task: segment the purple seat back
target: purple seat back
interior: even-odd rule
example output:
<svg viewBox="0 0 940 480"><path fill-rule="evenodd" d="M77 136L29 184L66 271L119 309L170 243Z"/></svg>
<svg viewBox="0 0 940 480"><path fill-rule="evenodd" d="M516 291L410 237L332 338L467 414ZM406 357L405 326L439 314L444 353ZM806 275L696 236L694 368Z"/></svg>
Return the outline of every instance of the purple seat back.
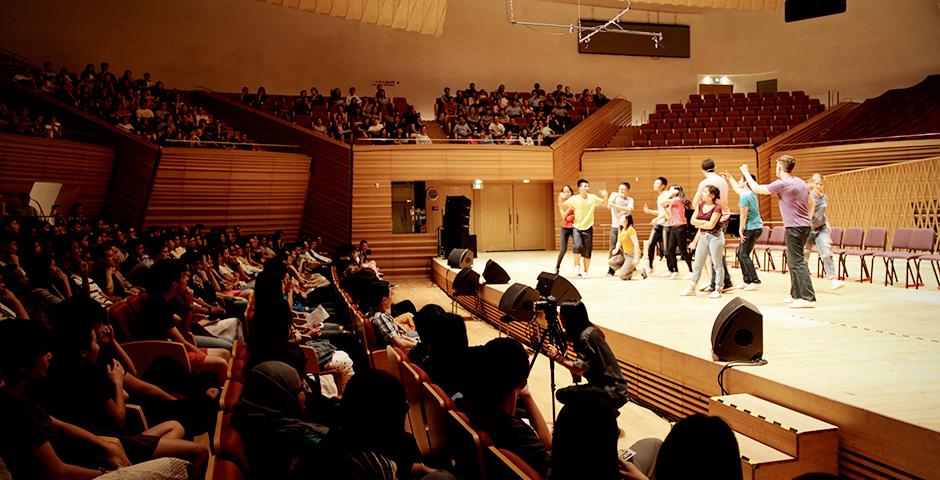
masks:
<svg viewBox="0 0 940 480"><path fill-rule="evenodd" d="M933 252L937 234L932 228L921 228L915 230L912 232L908 248L911 250L921 252Z"/></svg>
<svg viewBox="0 0 940 480"><path fill-rule="evenodd" d="M842 245L844 249L857 248L861 248L864 237L864 229L855 227L850 227L845 232L842 239Z"/></svg>
<svg viewBox="0 0 940 480"><path fill-rule="evenodd" d="M903 227L897 229L892 240L892 251L899 251L909 249L910 245L911 236L914 230L913 228Z"/></svg>
<svg viewBox="0 0 940 480"><path fill-rule="evenodd" d="M830 233L832 248L840 248L842 245L843 229L840 227L833 227L830 229Z"/></svg>
<svg viewBox="0 0 940 480"><path fill-rule="evenodd" d="M770 227L766 225L762 227L762 231L757 240L756 241L757 244L761 244L766 243L769 237L771 229Z"/></svg>
<svg viewBox="0 0 940 480"><path fill-rule="evenodd" d="M786 229L783 227L777 227L772 229L769 236L768 245L784 245L786 240Z"/></svg>
<svg viewBox="0 0 940 480"><path fill-rule="evenodd" d="M887 232L885 228L879 227L869 229L865 239L863 249L871 249L884 250L886 246Z"/></svg>

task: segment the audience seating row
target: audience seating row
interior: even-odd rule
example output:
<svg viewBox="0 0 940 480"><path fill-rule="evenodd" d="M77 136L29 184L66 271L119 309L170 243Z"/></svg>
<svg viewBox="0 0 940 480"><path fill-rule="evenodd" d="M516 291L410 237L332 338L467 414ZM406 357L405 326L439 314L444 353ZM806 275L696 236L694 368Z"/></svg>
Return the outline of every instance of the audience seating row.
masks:
<svg viewBox="0 0 940 480"><path fill-rule="evenodd" d="M810 98L799 92L749 93L690 95L688 103L657 104L655 112L650 114L647 122L639 127L639 133L633 138L633 147L716 145L741 145L746 144L759 145L822 112L825 107L816 99Z"/></svg>
<svg viewBox="0 0 940 480"><path fill-rule="evenodd" d="M427 373L417 365L409 361L405 352L396 347L377 348L376 336L371 323L358 308L347 293L339 289L347 303L352 322L365 347L373 367L387 372L402 382L409 408L406 418L406 430L413 434L426 464L447 469L460 478L504 480L542 480L541 476L523 460L511 452L495 447L487 433L474 427L467 416L457 406L441 387L433 383ZM334 266L333 273L334 284L339 284Z"/></svg>

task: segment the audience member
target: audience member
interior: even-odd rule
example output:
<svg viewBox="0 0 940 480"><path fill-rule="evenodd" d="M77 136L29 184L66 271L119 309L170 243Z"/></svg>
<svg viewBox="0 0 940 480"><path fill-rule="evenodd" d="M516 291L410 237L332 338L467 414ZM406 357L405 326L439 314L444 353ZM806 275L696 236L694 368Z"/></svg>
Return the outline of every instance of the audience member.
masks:
<svg viewBox="0 0 940 480"><path fill-rule="evenodd" d="M549 468L549 452L552 442L552 436L546 423L527 388L528 366L528 357L523 346L516 340L508 338L498 338L490 341L484 346L482 372L486 372L486 379L480 383L480 392L469 400L467 409L471 422L488 433L496 446L515 453L543 476L547 476ZM516 416L517 406L526 412L529 423Z"/></svg>
<svg viewBox="0 0 940 480"><path fill-rule="evenodd" d="M279 361L264 361L248 372L240 399L233 412L231 424L241 435L250 465L249 478L291 478L299 462L310 462L318 464L327 460L323 446L329 429L325 426L308 421L306 415L308 388L295 367Z"/></svg>

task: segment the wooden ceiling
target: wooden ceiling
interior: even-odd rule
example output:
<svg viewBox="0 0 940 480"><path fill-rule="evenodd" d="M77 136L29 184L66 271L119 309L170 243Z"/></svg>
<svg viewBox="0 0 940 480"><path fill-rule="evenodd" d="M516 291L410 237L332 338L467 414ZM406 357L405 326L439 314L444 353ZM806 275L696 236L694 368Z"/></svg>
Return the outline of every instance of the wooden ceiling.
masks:
<svg viewBox="0 0 940 480"><path fill-rule="evenodd" d="M257 0L265 3L320 14L328 15L417 33L440 36L443 30L447 4L447 0Z"/></svg>
<svg viewBox="0 0 940 480"><path fill-rule="evenodd" d="M685 13L698 14L710 9L723 9L753 11L778 11L782 8L783 0L647 0L643 1L632 2L631 9L645 11L653 11L675 13ZM624 0L541 0L549 2L579 5L586 7L601 7L615 9L624 9L628 3Z"/></svg>

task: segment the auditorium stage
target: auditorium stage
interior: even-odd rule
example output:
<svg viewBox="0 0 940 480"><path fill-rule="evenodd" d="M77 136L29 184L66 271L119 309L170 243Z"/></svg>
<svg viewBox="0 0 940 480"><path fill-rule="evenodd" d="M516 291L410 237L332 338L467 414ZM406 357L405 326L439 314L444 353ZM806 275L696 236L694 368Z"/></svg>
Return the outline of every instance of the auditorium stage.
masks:
<svg viewBox="0 0 940 480"><path fill-rule="evenodd" d="M606 275L606 255L599 255L587 280L570 276L571 254L567 254L562 270L583 296L592 321L608 331L608 339L631 380L632 395L650 407L678 416L704 410L707 397L720 394L716 376L723 363L711 361L710 336L714 319L723 306L738 294L753 303L764 316L764 356L768 365L737 368L725 374L725 388L732 393L748 392L840 426L840 468L896 475L906 473L926 477L940 475L940 292L933 285L917 290L882 285L851 282L842 290L832 291L827 280L813 278L818 300L816 309L791 310L782 302L789 290L789 276L776 272L759 272L763 285L761 291L733 291L718 299L677 296L688 281L663 278L665 263L656 262L657 271L646 280L621 281ZM511 283L524 283L534 287L538 273L553 270L556 252L487 252L474 261L474 270L482 273L486 258L498 262L512 277ZM481 289L482 312L488 321L497 322L500 313L495 308L508 285L492 285ZM448 268L444 259L432 259L431 279L448 292L455 270ZM478 312L476 297L462 297L461 304ZM732 269L732 280L740 282L740 270ZM688 273L682 264L679 275Z"/></svg>

